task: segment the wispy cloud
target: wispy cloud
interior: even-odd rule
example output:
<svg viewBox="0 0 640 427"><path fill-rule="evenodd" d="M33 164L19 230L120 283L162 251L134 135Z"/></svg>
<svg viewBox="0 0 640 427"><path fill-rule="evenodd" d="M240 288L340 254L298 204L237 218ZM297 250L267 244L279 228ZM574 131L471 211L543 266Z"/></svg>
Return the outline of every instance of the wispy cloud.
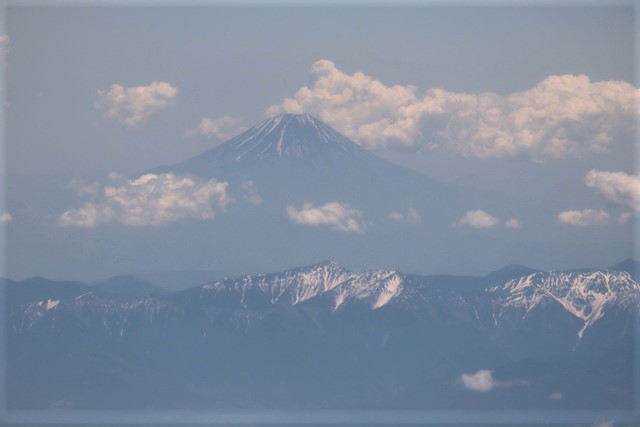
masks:
<svg viewBox="0 0 640 427"><path fill-rule="evenodd" d="M263 201L262 197L258 193L256 189L252 180L248 180L241 183L241 188L243 192L243 198L249 202L254 205L260 205Z"/></svg>
<svg viewBox="0 0 640 427"><path fill-rule="evenodd" d="M7 223L13 220L13 216L9 213L7 212L3 212L5 213L0 214L0 223Z"/></svg>
<svg viewBox="0 0 640 427"><path fill-rule="evenodd" d="M242 126L242 121L238 118L230 116L225 116L214 119L210 118L203 118L197 126L189 129L186 131L186 135L189 136L203 135L212 136L218 139L224 140L235 136L245 130L246 130L246 127Z"/></svg>
<svg viewBox="0 0 640 427"><path fill-rule="evenodd" d="M347 203L332 202L317 207L310 203L304 203L303 207L299 209L292 205L289 205L286 210L288 217L294 222L298 224L313 226L328 226L337 231L362 233L366 230L366 226L362 219L363 215L361 211L353 208Z"/></svg>
<svg viewBox="0 0 640 427"><path fill-rule="evenodd" d="M411 207L405 212L392 212L388 214L389 219L396 221L401 222L412 225L416 225L421 222L421 218L419 212L415 208Z"/></svg>
<svg viewBox="0 0 640 427"><path fill-rule="evenodd" d="M590 209L585 209L583 210L570 210L561 212L558 216L560 222L576 226L586 227L587 226L603 225L609 222L610 216L606 211Z"/></svg>
<svg viewBox="0 0 640 427"><path fill-rule="evenodd" d="M632 217L633 215L629 212L623 212L616 218L616 222L619 224L624 224L628 222Z"/></svg>
<svg viewBox="0 0 640 427"><path fill-rule="evenodd" d="M508 157L525 154L535 161L562 158L582 151L605 152L613 142L615 133L632 131L639 91L635 87L623 81L592 82L586 75L549 76L530 90L504 95L489 92L477 94L451 92L436 87L421 94L413 85L387 85L362 72L344 73L331 61L324 59L314 63L311 68L313 84L301 88L291 97L267 110L268 115L284 112L296 113L307 112L313 114L366 147L374 149L393 146L415 149L440 147L463 155L484 158Z"/></svg>
<svg viewBox="0 0 640 427"><path fill-rule="evenodd" d="M504 226L505 228L514 229L518 229L522 228L520 221L517 219L513 218L504 222Z"/></svg>
<svg viewBox="0 0 640 427"><path fill-rule="evenodd" d="M59 216L59 226L92 227L102 223L116 222L134 226L157 226L188 219L213 219L217 210L224 210L230 201L226 193L227 183L214 180L199 181L191 177L182 177L169 173L160 175L152 174L145 174L136 179L127 181L116 186L107 186L104 190L104 195L100 200L85 203L82 207L68 210Z"/></svg>
<svg viewBox="0 0 640 427"><path fill-rule="evenodd" d="M141 86L126 88L118 84L113 84L109 90L97 90L97 100L95 105L97 109L103 111L104 117L116 120L129 129L133 129L138 127L143 123L152 115L172 105L177 94L177 89L165 82L153 82L146 86Z"/></svg>

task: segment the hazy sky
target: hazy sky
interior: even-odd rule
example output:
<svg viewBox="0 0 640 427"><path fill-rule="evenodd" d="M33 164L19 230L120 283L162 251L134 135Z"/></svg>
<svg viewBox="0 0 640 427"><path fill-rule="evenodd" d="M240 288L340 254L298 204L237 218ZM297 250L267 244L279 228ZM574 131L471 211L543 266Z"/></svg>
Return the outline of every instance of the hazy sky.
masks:
<svg viewBox="0 0 640 427"><path fill-rule="evenodd" d="M186 159L219 143L276 112L308 112L386 158L447 182L542 198L572 199L563 221L569 227L610 227L620 246L599 258L584 258L584 264L610 261L620 254L633 255L620 227L629 235L640 197L634 149L633 122L635 117L634 41L637 37L632 3L604 7L578 4L539 7L469 6L444 7L432 4L399 7L183 6L148 7L27 6L11 3L5 9L4 42L6 131L5 136L6 175L10 194L52 194L38 183L43 180L53 187L74 181L76 187L102 180L112 171L133 178L149 168ZM22 248L19 256L9 259L8 270L18 276L49 273L63 276L64 269L46 263L48 245L64 244L64 231L57 224L54 209L65 209L58 197L40 222L51 222L51 235L19 234L20 213L4 209L11 217L4 227L17 227L9 242ZM39 259L29 271L28 247L38 247ZM21 211L33 221L39 216L35 207ZM82 202L69 199L70 208Z"/></svg>

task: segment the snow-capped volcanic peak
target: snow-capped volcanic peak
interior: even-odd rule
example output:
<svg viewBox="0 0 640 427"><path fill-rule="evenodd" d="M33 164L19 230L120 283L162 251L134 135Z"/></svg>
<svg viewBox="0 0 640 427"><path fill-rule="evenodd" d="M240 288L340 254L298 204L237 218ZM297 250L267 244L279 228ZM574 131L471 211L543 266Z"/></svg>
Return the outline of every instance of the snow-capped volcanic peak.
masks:
<svg viewBox="0 0 640 427"><path fill-rule="evenodd" d="M512 280L501 286L493 288L489 291L501 294L500 302L501 308L514 307L525 308L525 315L539 304L556 301L575 316L584 321L584 326L578 333L578 337L582 338L585 330L605 315L605 309L614 304L625 307L631 304L636 304L640 295L640 287L627 272L623 272L604 270L599 270L585 273L543 272L533 274L517 279Z"/></svg>
<svg viewBox="0 0 640 427"><path fill-rule="evenodd" d="M394 271L386 271L380 270L362 273L356 273L348 271L334 262L324 262L313 266L290 270L281 273L249 275L235 279L226 279L203 286L203 291L233 291L243 295L250 289L257 289L268 296L272 303L288 303L294 305L308 300L314 297L327 294L333 301L333 309L337 309L349 300L364 302L374 310L385 305L402 291L402 276Z"/></svg>
<svg viewBox="0 0 640 427"><path fill-rule="evenodd" d="M277 116L270 118L251 128L234 138L217 147L218 155L237 162L255 159L296 158L316 157L320 155L343 156L361 155L365 150L349 139L332 128L308 114L282 114Z"/></svg>

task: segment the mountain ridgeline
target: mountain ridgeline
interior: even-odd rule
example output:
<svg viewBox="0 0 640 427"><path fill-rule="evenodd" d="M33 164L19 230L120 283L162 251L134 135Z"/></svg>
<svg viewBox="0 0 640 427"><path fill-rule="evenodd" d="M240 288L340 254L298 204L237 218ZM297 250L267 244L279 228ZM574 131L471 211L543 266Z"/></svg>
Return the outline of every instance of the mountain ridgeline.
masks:
<svg viewBox="0 0 640 427"><path fill-rule="evenodd" d="M122 294L123 277L104 287L33 279L23 282L6 282L9 313L8 395L10 408L92 408L145 409L153 408L250 409L448 409L494 408L499 409L624 409L634 406L633 368L636 316L640 287L622 263L615 269L571 272L545 272L514 265L483 277L421 276L386 270L352 272L331 261L276 273L227 278L178 292L161 293L147 283L139 283L131 295ZM491 371L491 382L480 387L462 379L481 371Z"/></svg>

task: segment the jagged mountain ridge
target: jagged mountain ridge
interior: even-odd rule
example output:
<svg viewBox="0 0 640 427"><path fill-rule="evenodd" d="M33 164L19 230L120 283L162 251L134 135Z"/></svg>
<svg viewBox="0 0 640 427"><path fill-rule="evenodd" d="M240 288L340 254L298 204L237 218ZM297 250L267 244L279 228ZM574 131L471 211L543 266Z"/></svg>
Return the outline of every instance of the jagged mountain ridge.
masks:
<svg viewBox="0 0 640 427"><path fill-rule="evenodd" d="M581 339L586 329L603 317L607 308L614 306L626 308L637 304L640 296L640 286L627 271L598 270L583 273L561 272L539 272L517 279L511 280L502 286L491 288L490 292L500 296L497 301L501 311L513 308L522 308L527 313L542 304L557 303L570 313L584 322L584 326L577 334Z"/></svg>
<svg viewBox="0 0 640 427"><path fill-rule="evenodd" d="M238 279L227 279L202 286L202 290L208 292L220 290L227 291L231 288L243 295L247 289L257 288L269 296L272 303L276 303L280 301L294 305L323 294L330 293L333 300L333 310L337 309L348 300L355 300L364 302L374 310L383 306L402 291L403 281L403 276L395 271L376 270L360 273L350 272L334 262L326 262L306 268L302 268L273 274L248 275Z"/></svg>
<svg viewBox="0 0 640 427"><path fill-rule="evenodd" d="M399 309L421 310L421 305L434 304L430 299L435 291L449 295L449 300L461 299L478 316L478 305L488 304L493 307L492 318L499 319L511 311L524 311L523 317L540 305L559 304L565 311L583 322L583 328L577 333L580 340L586 330L604 316L608 308L626 309L635 307L640 297L640 285L625 271L599 270L579 273L571 272L538 272L500 284L494 283L481 291L473 289L473 299L464 290L453 288L448 291L436 283L437 277L408 275L392 270L375 270L364 272L351 272L334 262L324 262L315 265L269 274L256 274L233 278L227 278L177 293L167 299L147 296L141 299L128 299L121 301L113 301L103 295L84 293L68 303L55 299L35 301L26 308L27 317L38 320L50 310L69 308L74 311L87 300L86 306L98 303L109 314L120 310L124 312L142 307L168 307L181 301L199 300L203 298L215 305L218 298L222 301L234 301L247 309L253 308L245 297L251 293L260 295L259 301L295 306L319 298L326 302L327 308L333 311L344 309L352 304L363 305L372 310L378 310L390 304Z"/></svg>
<svg viewBox="0 0 640 427"><path fill-rule="evenodd" d="M495 407L552 409L563 406L547 397L560 389L570 408L626 408L634 403L632 389L633 345L638 285L627 273L604 270L584 272L539 272L520 277L507 277L529 269L520 266L477 278L463 277L461 286L450 286L456 277L409 275L389 270L352 272L331 261L272 274L254 274L224 279L171 294L124 298L102 292L97 288L62 285L64 292L51 292L46 285L9 283L8 382L9 407L42 408L64 399L84 408L137 408L136 404L165 408L345 408L362 407L415 409L434 408L470 408L489 399ZM472 374L480 369L494 370L498 384L523 384L483 395L465 389L459 382L460 374ZM71 376L78 386L71 390L65 388ZM505 282L491 280L499 275Z"/></svg>

